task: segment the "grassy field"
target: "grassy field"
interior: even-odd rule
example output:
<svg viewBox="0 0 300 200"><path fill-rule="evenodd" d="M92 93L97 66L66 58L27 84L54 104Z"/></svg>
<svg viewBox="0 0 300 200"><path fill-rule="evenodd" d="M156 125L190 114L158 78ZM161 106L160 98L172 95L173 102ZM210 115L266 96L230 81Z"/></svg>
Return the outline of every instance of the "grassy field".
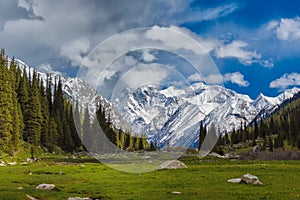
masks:
<svg viewBox="0 0 300 200"><path fill-rule="evenodd" d="M12 166L0 167L0 199L26 199L26 193L40 199L56 199L60 200L75 196L105 199L130 199L134 200L147 199L155 200L170 199L181 199L179 200L200 199L300 199L300 162L294 161L273 161L269 162L255 161L239 161L217 160L190 158L182 159L187 165L189 169L165 170L139 174L133 174L116 171L92 160L76 159L43 158L41 162L29 164L25 166L20 165ZM239 177L246 173L250 173L258 176L265 185L261 186L227 183L227 179ZM45 191L34 189L40 183L52 183L57 186L57 190L53 191ZM173 191L178 191L183 193L179 195L172 194ZM72 164L62 163L60 162L72 162ZM24 187L19 191L17 187Z"/></svg>

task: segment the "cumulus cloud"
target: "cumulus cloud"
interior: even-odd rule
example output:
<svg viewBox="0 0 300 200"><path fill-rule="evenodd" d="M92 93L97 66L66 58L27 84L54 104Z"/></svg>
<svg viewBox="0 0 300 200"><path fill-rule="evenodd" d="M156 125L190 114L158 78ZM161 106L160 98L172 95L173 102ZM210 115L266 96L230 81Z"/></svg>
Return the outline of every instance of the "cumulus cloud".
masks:
<svg viewBox="0 0 300 200"><path fill-rule="evenodd" d="M232 82L230 83L236 84L240 86L245 87L249 86L249 82L244 79L244 75L239 72L235 72L233 73L227 73L223 75L223 78L225 82Z"/></svg>
<svg viewBox="0 0 300 200"><path fill-rule="evenodd" d="M61 72L53 70L52 66L50 66L52 65L48 63L44 63L38 66L37 67L37 71L45 73L52 73L61 74Z"/></svg>
<svg viewBox="0 0 300 200"><path fill-rule="evenodd" d="M90 46L90 43L88 39L86 38L79 38L63 46L61 50L60 55L70 60L72 65L75 66L80 66L86 54L89 50Z"/></svg>
<svg viewBox="0 0 300 200"><path fill-rule="evenodd" d="M142 58L144 62L152 62L156 60L157 59L156 56L150 53L149 50L144 50L142 54Z"/></svg>
<svg viewBox="0 0 300 200"><path fill-rule="evenodd" d="M202 76L204 75L197 73L195 73L193 74L188 77L188 81L193 82L203 82L207 84L222 84L223 82L223 78L221 74L213 73L206 76Z"/></svg>
<svg viewBox="0 0 300 200"><path fill-rule="evenodd" d="M148 27L157 24L161 26L178 25L188 22L197 22L205 20L210 20L225 16L235 11L239 7L235 4L226 4L208 8L202 7L189 7L193 0L174 0L166 1L156 0L148 1L132 0L130 1L92 0L87 3L85 1L75 0L71 2L66 0L41 1L35 0L11 0L13 1L0 0L0 27L2 27L0 34L1 47L5 48L9 52L22 59L30 58L31 65L38 65L45 62L51 62L55 59L66 54L61 54L70 43L83 37L88 38L90 42L90 46L94 46L110 36L121 31L137 27ZM66 59L73 64L78 63L78 56L71 57L68 53ZM66 63L61 63L61 66L66 66Z"/></svg>
<svg viewBox="0 0 300 200"><path fill-rule="evenodd" d="M228 44L226 44L217 48L216 50L216 54L218 58L237 58L241 63L246 65L250 65L254 62L257 62L260 58L261 60L261 54L260 54L255 51L251 51L245 50L245 46L246 48L248 45L246 42L238 40L235 40Z"/></svg>
<svg viewBox="0 0 300 200"><path fill-rule="evenodd" d="M215 49L216 56L219 58L235 58L239 60L241 64L246 65L251 65L254 63L259 63L261 66L270 68L274 66L272 58L267 60L262 58L262 55L255 50L247 50L246 48L248 47L248 43L245 42L240 40L234 40L228 44L224 44L217 47Z"/></svg>
<svg viewBox="0 0 300 200"><path fill-rule="evenodd" d="M272 81L269 85L270 88L276 88L280 90L281 91L289 87L294 86L300 86L300 74L298 73L291 73L289 74L287 73L277 79Z"/></svg>
<svg viewBox="0 0 300 200"><path fill-rule="evenodd" d="M223 75L219 74L211 74L205 77L202 75L198 73L195 73L189 76L188 79L189 81L193 82L197 82L201 81L206 83L209 84L221 84L224 82L231 82L231 83L239 85L241 87L245 87L249 86L249 82L244 79L244 75L239 72L235 72L233 73L227 73Z"/></svg>
<svg viewBox="0 0 300 200"><path fill-rule="evenodd" d="M155 84L160 84L167 78L169 74L169 70L163 65L157 63L153 63L147 64L140 63L135 67L128 71L127 73L123 74L119 82L122 86L125 85L132 89L135 89L139 87L144 85Z"/></svg>
<svg viewBox="0 0 300 200"><path fill-rule="evenodd" d="M300 17L296 17L294 18L282 18L279 20L278 21L274 20L268 23L267 27L265 28L268 30L274 30L278 39L281 40L286 40L290 41L299 40L300 38Z"/></svg>

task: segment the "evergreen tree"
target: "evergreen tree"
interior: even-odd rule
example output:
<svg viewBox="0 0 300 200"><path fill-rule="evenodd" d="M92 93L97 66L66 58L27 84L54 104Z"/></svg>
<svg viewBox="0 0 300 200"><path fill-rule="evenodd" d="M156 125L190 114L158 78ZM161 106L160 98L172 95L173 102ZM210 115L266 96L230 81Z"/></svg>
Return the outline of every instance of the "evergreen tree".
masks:
<svg viewBox="0 0 300 200"><path fill-rule="evenodd" d="M27 141L35 146L37 146L38 145L40 141L41 127L42 115L41 108L40 95L38 87L38 83L36 71L34 71L33 74L32 81L29 92L29 98L28 107L26 107L26 115L25 128L23 138L25 135L25 141Z"/></svg>
<svg viewBox="0 0 300 200"><path fill-rule="evenodd" d="M203 122L201 120L200 124L199 135L199 139L198 150L200 151L201 148L205 137L204 132Z"/></svg>
<svg viewBox="0 0 300 200"><path fill-rule="evenodd" d="M74 123L78 123L77 126L80 126L80 122L75 122L75 120L77 119L79 119L79 111L77 110L75 110L79 108L78 107L73 111L73 106L71 105L69 109L69 126L73 143L74 143L74 148L78 150L82 145L80 137L77 131L76 124ZM74 116L74 114L77 116L76 119L75 119ZM73 112L75 113L73 114L73 113Z"/></svg>
<svg viewBox="0 0 300 200"><path fill-rule="evenodd" d="M88 145L92 144L91 143L91 134L90 136L91 130L90 130L91 128L89 116L90 117L88 106L88 104L84 110L84 119L82 127L83 131L83 143L86 148L88 148Z"/></svg>
<svg viewBox="0 0 300 200"><path fill-rule="evenodd" d="M2 48L0 55L0 151L7 153L11 152L12 148L11 142L13 130L14 130L13 125L13 113L11 108L14 106L12 98L13 88L12 88L10 79L8 71L7 61L5 57L5 53L3 49Z"/></svg>

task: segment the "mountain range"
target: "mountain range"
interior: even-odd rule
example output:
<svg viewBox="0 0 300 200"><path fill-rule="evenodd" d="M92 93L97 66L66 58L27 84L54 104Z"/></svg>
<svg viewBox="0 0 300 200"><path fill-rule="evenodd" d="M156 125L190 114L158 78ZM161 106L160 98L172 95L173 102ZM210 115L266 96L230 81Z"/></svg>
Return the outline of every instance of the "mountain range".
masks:
<svg viewBox="0 0 300 200"><path fill-rule="evenodd" d="M207 85L201 82L194 83L188 86L180 88L172 86L162 89L156 88L152 86L146 86L140 87L133 91L128 89L124 90L114 102L109 102L81 79L77 78L64 77L56 73L49 74L38 72L39 76L45 81L50 77L53 84L60 79L63 86L63 90L66 96L72 100L77 101L82 108L88 106L90 113L90 119L94 118L98 104L100 103L105 107L107 116L117 128L121 128L132 132L138 135L145 135L147 139L156 143L158 147L173 146L184 146L188 147L197 145L201 120L208 127L213 124L221 134L227 131L231 131L234 127L239 128L242 123L250 124L256 118L262 117L271 113L283 102L288 99L293 97L296 93L300 92L299 88L288 89L276 97L268 97L260 93L254 101L247 95L238 93L230 89L217 85ZM23 61L15 59L21 68L26 67L28 73L32 72L33 68L29 67Z"/></svg>

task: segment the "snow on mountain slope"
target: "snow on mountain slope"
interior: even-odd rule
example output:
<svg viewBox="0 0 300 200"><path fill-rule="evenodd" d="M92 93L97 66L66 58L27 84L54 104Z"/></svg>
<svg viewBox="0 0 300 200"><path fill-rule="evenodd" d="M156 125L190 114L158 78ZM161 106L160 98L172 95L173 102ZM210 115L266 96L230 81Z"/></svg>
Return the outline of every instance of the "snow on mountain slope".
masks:
<svg viewBox="0 0 300 200"><path fill-rule="evenodd" d="M199 122L202 121L208 126L212 124L219 128L222 133L224 130L230 131L234 127L240 127L241 122L250 123L257 115L262 113L262 109L266 112L271 112L286 99L290 98L295 94L300 91L297 87L286 91L277 97L267 97L261 94L253 101L248 95L239 94L234 91L221 86L211 85L206 85L203 83L195 83L188 87L179 89L172 86L168 88L161 90L151 87L143 87L131 92L127 90L125 95L118 99L115 103L116 109L121 113L137 134L146 134L148 138L155 141L160 147L169 145L170 146L187 145L187 147L197 143L199 130Z"/></svg>
<svg viewBox="0 0 300 200"><path fill-rule="evenodd" d="M292 97L297 93L300 92L299 88L290 89L276 97L268 97L260 93L254 101L247 95L239 94L232 90L216 85L207 85L203 83L195 83L184 88L177 88L173 86L160 90L152 86L144 86L139 88L134 91L127 90L123 91L113 103L109 102L95 91L94 89L83 81L77 78L66 78L56 73L48 74L38 72L39 76L43 79L45 84L48 77L51 77L52 84L60 79L63 86L63 90L67 97L78 102L83 107L88 106L91 114L91 120L95 114L97 106L100 103L106 107L107 113L116 127L121 127L126 130L130 130L137 134L145 134L149 140L156 142L159 147L168 146L182 146L189 147L194 145L198 142L199 122L202 121L209 126L213 124L222 131L229 131L234 127L239 127L242 122L250 123L255 117L270 113L276 109L283 101ZM21 68L26 67L28 73L33 73L33 68L28 67L23 61L16 60Z"/></svg>

